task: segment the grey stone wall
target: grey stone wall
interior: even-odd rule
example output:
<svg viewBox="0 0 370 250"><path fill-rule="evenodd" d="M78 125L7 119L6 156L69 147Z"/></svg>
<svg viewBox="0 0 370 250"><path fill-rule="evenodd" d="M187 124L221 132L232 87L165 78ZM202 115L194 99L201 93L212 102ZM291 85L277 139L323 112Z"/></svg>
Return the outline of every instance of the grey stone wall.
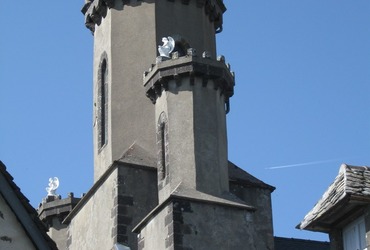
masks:
<svg viewBox="0 0 370 250"><path fill-rule="evenodd" d="M69 233L68 245L69 249L109 249L116 243L128 246L133 250L137 250L137 235L132 232L133 227L141 221L158 203L157 192L156 171L152 168L136 166L125 164L115 163L114 169L110 175L97 187L92 189L92 193L87 193L78 212L72 217L69 227Z"/></svg>
<svg viewBox="0 0 370 250"><path fill-rule="evenodd" d="M230 192L234 194L249 205L253 206L256 210L253 215L253 220L255 224L254 229L256 232L256 238L255 242L257 249L274 249L273 226L272 214L271 195L271 190L257 187L249 187L234 183L230 183Z"/></svg>
<svg viewBox="0 0 370 250"><path fill-rule="evenodd" d="M191 250L202 249L223 249L227 250L240 249L261 250L264 248L258 248L256 244L257 239L256 235L254 218L252 213L244 210L219 205L184 202L180 206L174 202L174 210L177 211L179 219L174 218L174 220L181 229L178 236L179 242L183 248Z"/></svg>
<svg viewBox="0 0 370 250"><path fill-rule="evenodd" d="M173 232L172 220L168 221L166 219L171 212L172 208L172 204L168 204L168 205L164 207L157 213L155 215L151 220L146 226L144 230L142 230L138 236L138 250L146 250L148 249L153 250L157 249L160 250L173 249L173 247L171 248L173 240L172 236Z"/></svg>
<svg viewBox="0 0 370 250"><path fill-rule="evenodd" d="M233 207L216 204L195 202L193 201L175 199L161 209L147 224L142 230L139 236L139 240L140 250L154 249L159 250L166 249L181 250L196 250L217 249L230 250L241 249L260 250L268 248L258 248L256 233L254 229L255 224L252 212Z"/></svg>
<svg viewBox="0 0 370 250"><path fill-rule="evenodd" d="M180 86L174 81L169 82L169 89L166 94L166 100L168 109L169 129L169 142L170 174L172 189L181 182L187 186L207 193L219 195L223 192L228 190L226 134L224 103L224 97L220 94L220 90L216 90L211 80L204 88L200 79L196 79L194 85L191 84L189 77L181 80ZM223 111L222 115L218 114Z"/></svg>
<svg viewBox="0 0 370 250"><path fill-rule="evenodd" d="M114 161L119 159L126 150L135 142L142 146L145 150L155 155L155 136L154 107L145 95L142 85L142 74L156 57L157 53L157 47L155 31L155 5L144 1L137 5L123 5L123 1L115 1L114 7L109 9L99 25L95 25L94 40L94 122L94 176L95 182ZM99 66L101 62L102 55L106 55L108 72L107 79L108 87L107 91L108 99L107 144L100 149L98 143L98 126L96 125L98 110Z"/></svg>
<svg viewBox="0 0 370 250"><path fill-rule="evenodd" d="M137 234L132 233L132 229L158 204L157 179L157 174L155 169L143 169L131 166L131 167L119 167L119 172L118 181L119 183L118 196L115 201L116 206L113 208L112 213L116 215L115 222L116 226L114 230L116 233L116 242L128 245L131 250L137 250L138 240Z"/></svg>
<svg viewBox="0 0 370 250"><path fill-rule="evenodd" d="M52 219L52 225L49 229L48 234L53 240L56 244L59 250L60 249L67 249L68 228L66 225L62 224L60 219L56 217Z"/></svg>
<svg viewBox="0 0 370 250"><path fill-rule="evenodd" d="M84 202L83 206L73 218L70 223L68 235L67 246L69 250L92 249L110 249L114 243L114 235L112 231L114 223L114 216L111 215L111 211L114 206L115 197L117 197L117 189L115 183L117 182L118 170L116 169L96 191L93 196L82 199L81 202ZM86 198L90 198L87 201Z"/></svg>

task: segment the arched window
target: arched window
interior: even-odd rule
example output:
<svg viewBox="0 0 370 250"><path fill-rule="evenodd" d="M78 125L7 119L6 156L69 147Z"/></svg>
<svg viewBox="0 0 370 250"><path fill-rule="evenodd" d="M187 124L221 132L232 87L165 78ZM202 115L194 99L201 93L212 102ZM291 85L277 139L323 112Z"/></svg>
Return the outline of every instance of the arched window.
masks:
<svg viewBox="0 0 370 250"><path fill-rule="evenodd" d="M98 149L100 149L107 143L108 135L108 108L108 74L107 61L104 55L99 67L98 78L98 102L97 113L98 145Z"/></svg>
<svg viewBox="0 0 370 250"><path fill-rule="evenodd" d="M164 178L168 176L168 129L166 113L162 112L159 118L157 126L157 136L158 158L158 180L160 181L166 179Z"/></svg>

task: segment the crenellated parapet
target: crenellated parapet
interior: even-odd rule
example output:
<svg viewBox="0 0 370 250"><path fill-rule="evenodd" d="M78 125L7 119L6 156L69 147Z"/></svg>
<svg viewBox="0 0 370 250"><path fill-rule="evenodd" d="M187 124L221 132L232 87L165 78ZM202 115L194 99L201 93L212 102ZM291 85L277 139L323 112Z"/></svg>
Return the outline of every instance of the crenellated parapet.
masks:
<svg viewBox="0 0 370 250"><path fill-rule="evenodd" d="M85 16L85 26L93 32L95 31L95 25L100 25L103 18L105 18L108 9L115 7L117 1L121 1L123 5L128 5L135 6L142 2L153 2L153 0L85 0L85 3L81 11ZM180 2L184 5L189 5L191 1L195 1L198 8L204 8L204 12L208 17L210 22L214 23L214 26L217 33L222 32L222 26L223 20L222 16L226 9L225 5L224 5L222 0L166 0L169 2Z"/></svg>
<svg viewBox="0 0 370 250"><path fill-rule="evenodd" d="M86 0L84 5L81 11L85 16L85 24L87 28L93 32L95 31L95 24L100 26L101 22L102 18L104 18L106 15L108 7L109 8L113 8L114 6L114 1L116 0Z"/></svg>
<svg viewBox="0 0 370 250"><path fill-rule="evenodd" d="M229 98L234 94L235 77L234 72L230 71L230 65L225 62L224 56L218 56L216 60L212 59L207 52L203 52L201 56L198 56L195 49L189 48L185 56L179 57L177 52L173 52L170 59L159 57L158 56L156 64L153 64L149 71L144 72L144 85L146 90L146 94L154 104L157 98L161 95L163 90L167 91L169 86L168 85L171 80L175 80L176 84L180 87L182 79L189 77L191 86L195 84L195 79L198 78L202 79L201 84L205 88L211 79L215 90L221 89L220 93L224 95L227 112L229 105Z"/></svg>

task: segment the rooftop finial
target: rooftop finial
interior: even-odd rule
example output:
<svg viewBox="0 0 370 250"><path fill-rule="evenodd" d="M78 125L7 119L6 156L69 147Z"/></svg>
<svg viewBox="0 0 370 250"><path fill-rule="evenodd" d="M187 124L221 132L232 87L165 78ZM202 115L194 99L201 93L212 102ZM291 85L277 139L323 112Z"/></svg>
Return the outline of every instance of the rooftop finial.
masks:
<svg viewBox="0 0 370 250"><path fill-rule="evenodd" d="M47 188L46 189L48 198L50 196L55 196L53 197L59 196L56 193L56 191L59 186L59 179L56 177L53 178L49 178L49 183Z"/></svg>

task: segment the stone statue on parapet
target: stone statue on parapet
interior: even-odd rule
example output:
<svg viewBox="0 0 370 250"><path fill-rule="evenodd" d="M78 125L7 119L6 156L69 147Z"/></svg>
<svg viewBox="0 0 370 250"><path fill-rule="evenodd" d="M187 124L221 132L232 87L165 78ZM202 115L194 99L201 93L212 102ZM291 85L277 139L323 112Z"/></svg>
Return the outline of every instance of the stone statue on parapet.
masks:
<svg viewBox="0 0 370 250"><path fill-rule="evenodd" d="M160 55L160 56L170 58L170 53L174 50L175 44L175 42L173 38L169 36L167 37L163 37L162 39L163 45L159 45L158 47L158 51Z"/></svg>
<svg viewBox="0 0 370 250"><path fill-rule="evenodd" d="M56 191L59 186L59 179L56 177L52 178L49 178L49 183L47 188L46 189L48 198L50 196L58 197L57 196Z"/></svg>

